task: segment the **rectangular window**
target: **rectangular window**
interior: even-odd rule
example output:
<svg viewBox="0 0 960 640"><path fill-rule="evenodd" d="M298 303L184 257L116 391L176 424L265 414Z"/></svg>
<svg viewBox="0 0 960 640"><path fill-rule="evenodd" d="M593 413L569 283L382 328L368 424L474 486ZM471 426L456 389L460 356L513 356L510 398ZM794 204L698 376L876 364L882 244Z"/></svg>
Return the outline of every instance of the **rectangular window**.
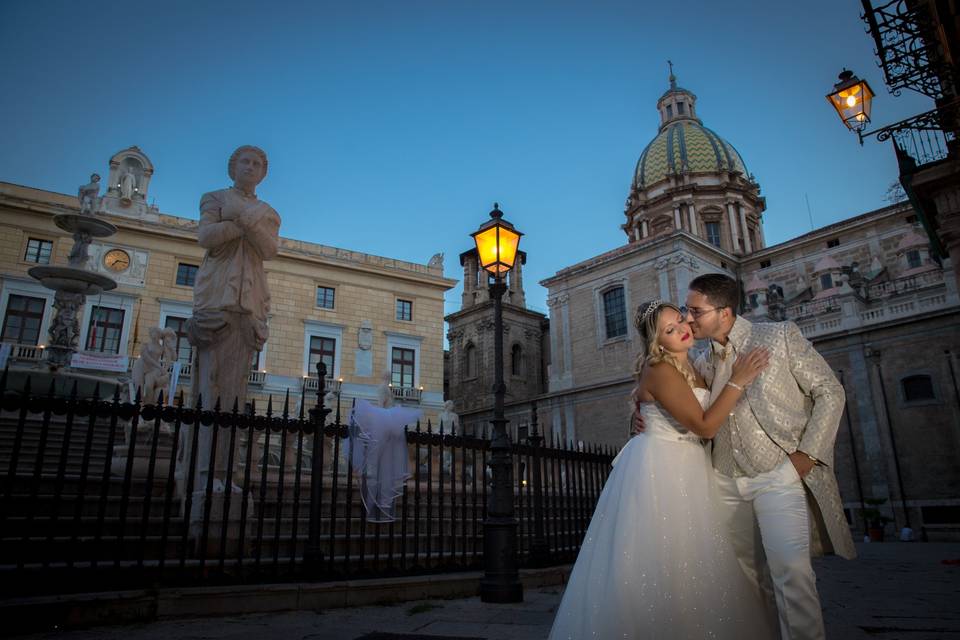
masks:
<svg viewBox="0 0 960 640"><path fill-rule="evenodd" d="M25 261L41 264L49 264L51 258L53 243L50 241L32 238L29 237L24 257Z"/></svg>
<svg viewBox="0 0 960 640"><path fill-rule="evenodd" d="M749 296L749 301L750 307L756 309L759 305L758 298L758 294L752 292Z"/></svg>
<svg viewBox="0 0 960 640"><path fill-rule="evenodd" d="M403 321L412 321L412 301L397 299L396 302L396 319Z"/></svg>
<svg viewBox="0 0 960 640"><path fill-rule="evenodd" d="M332 338L317 336L311 336L309 347L308 374L315 375L318 362L323 362L326 367L327 376L333 376L334 371L336 348L336 340Z"/></svg>
<svg viewBox="0 0 960 640"><path fill-rule="evenodd" d="M45 303L44 299L11 294L9 298L5 317L3 322L2 335L2 341L28 345L35 345L39 344L40 327L42 320Z"/></svg>
<svg viewBox="0 0 960 640"><path fill-rule="evenodd" d="M394 347L392 349L392 359L391 380L393 387L414 387L415 353L414 349L409 349Z"/></svg>
<svg viewBox="0 0 960 640"><path fill-rule="evenodd" d="M107 307L92 306L85 350L96 352L118 354L120 347L120 340L123 327L124 310Z"/></svg>
<svg viewBox="0 0 960 640"><path fill-rule="evenodd" d="M666 108L667 117L669 118L673 117L673 110L672 105L667 105Z"/></svg>
<svg viewBox="0 0 960 640"><path fill-rule="evenodd" d="M173 329L177 337L177 353L178 361L183 365L189 365L191 361L192 350L187 338L186 326L187 318L172 316L167 316L164 327Z"/></svg>
<svg viewBox="0 0 960 640"><path fill-rule="evenodd" d="M684 115L685 113L685 103L680 101L677 105L677 110L679 115Z"/></svg>
<svg viewBox="0 0 960 640"><path fill-rule="evenodd" d="M770 260L765 260L760 262L760 267L761 269L768 268L772 265Z"/></svg>
<svg viewBox="0 0 960 640"><path fill-rule="evenodd" d="M195 265L184 263L179 263L177 268L176 285L193 287L195 283L198 267Z"/></svg>
<svg viewBox="0 0 960 640"><path fill-rule="evenodd" d="M609 339L625 335L627 331L624 292L623 287L618 287L603 293L603 300L606 334L606 338Z"/></svg>
<svg viewBox="0 0 960 640"><path fill-rule="evenodd" d="M260 363L261 351L257 351L253 353L251 361L251 371L260 371Z"/></svg>
<svg viewBox="0 0 960 640"><path fill-rule="evenodd" d="M820 277L821 288L824 290L830 289L833 287L833 283L831 274L825 274Z"/></svg>
<svg viewBox="0 0 960 640"><path fill-rule="evenodd" d="M907 260L909 268L913 269L921 266L921 258L919 250L911 250L907 252Z"/></svg>
<svg viewBox="0 0 960 640"><path fill-rule="evenodd" d="M316 301L316 306L325 309L334 309L335 297L335 289L330 287L318 286L317 288Z"/></svg>
<svg viewBox="0 0 960 640"><path fill-rule="evenodd" d="M836 238L828 240L826 244L827 248L833 248L839 246L840 242L840 240Z"/></svg>
<svg viewBox="0 0 960 640"><path fill-rule="evenodd" d="M706 233L708 242L718 248L721 246L720 223L718 222L705 222Z"/></svg>

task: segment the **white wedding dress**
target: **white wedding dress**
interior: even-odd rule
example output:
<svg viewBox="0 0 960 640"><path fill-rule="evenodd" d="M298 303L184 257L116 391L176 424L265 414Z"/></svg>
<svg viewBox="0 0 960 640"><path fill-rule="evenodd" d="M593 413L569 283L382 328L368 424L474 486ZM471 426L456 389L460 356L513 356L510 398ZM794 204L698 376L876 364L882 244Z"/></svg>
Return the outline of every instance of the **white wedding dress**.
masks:
<svg viewBox="0 0 960 640"><path fill-rule="evenodd" d="M719 505L708 449L654 402L640 405L646 431L630 440L613 461L614 466L603 489L567 585L550 634L550 640L669 639L699 640L707 638L749 640L775 637L756 589L748 582L737 561L718 512ZM703 406L710 400L708 389L693 390Z"/></svg>

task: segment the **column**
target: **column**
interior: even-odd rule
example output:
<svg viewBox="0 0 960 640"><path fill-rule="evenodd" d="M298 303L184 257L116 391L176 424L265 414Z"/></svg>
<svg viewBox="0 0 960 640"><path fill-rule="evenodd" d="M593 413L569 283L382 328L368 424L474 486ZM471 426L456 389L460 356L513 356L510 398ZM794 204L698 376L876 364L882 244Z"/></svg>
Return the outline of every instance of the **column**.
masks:
<svg viewBox="0 0 960 640"><path fill-rule="evenodd" d="M695 211L695 206L693 202L687 203L687 208L689 227L690 232L695 236L700 237L698 226L696 222Z"/></svg>
<svg viewBox="0 0 960 640"><path fill-rule="evenodd" d="M645 219L641 221L641 237L646 239L649 235L649 222Z"/></svg>
<svg viewBox="0 0 960 640"><path fill-rule="evenodd" d="M740 248L738 226L734 209L734 202L729 200L726 204L727 206L728 220L730 228L730 232L732 243L731 253L736 254L740 252Z"/></svg>
<svg viewBox="0 0 960 640"><path fill-rule="evenodd" d="M680 204L675 204L673 208L674 213L675 229L679 231L683 229L680 211Z"/></svg>
<svg viewBox="0 0 960 640"><path fill-rule="evenodd" d="M745 253L752 253L753 249L752 249L748 226L747 224L745 212L742 203L737 203L737 208L739 212L739 218L741 226L740 228L743 235L745 249Z"/></svg>

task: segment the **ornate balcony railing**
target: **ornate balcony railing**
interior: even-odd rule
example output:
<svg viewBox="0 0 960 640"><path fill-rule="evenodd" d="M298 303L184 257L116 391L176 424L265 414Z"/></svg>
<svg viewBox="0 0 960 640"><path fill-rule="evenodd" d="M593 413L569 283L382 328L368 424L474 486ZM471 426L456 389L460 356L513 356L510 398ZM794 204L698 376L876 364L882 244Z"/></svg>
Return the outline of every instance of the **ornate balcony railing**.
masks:
<svg viewBox="0 0 960 640"><path fill-rule="evenodd" d="M251 371L248 377L248 384L253 385L261 386L265 383L266 377L266 371Z"/></svg>
<svg viewBox="0 0 960 640"><path fill-rule="evenodd" d="M914 292L919 289L944 284L944 272L938 269L868 286L867 293L868 299L880 298Z"/></svg>
<svg viewBox="0 0 960 640"><path fill-rule="evenodd" d="M907 0L893 0L875 8L870 0L861 0L864 11L862 18L867 24L876 46L876 53L885 77L886 84L894 95L899 95L903 89L915 90L936 100L943 96L939 76L946 71L945 64L938 55L930 56L931 46L924 40L935 32L927 3Z"/></svg>
<svg viewBox="0 0 960 640"><path fill-rule="evenodd" d="M17 361L28 361L37 362L45 359L45 351L44 347L38 345L22 344L14 343L11 347L10 359Z"/></svg>
<svg viewBox="0 0 960 640"><path fill-rule="evenodd" d="M328 376L329 377L325 377L325 389L329 392L340 393L342 386L342 381ZM319 386L317 376L313 375L314 376L306 376L304 380L304 387L306 391L317 391Z"/></svg>
<svg viewBox="0 0 960 640"><path fill-rule="evenodd" d="M787 306L785 310L787 319L793 320L815 316L841 310L840 302L838 296L834 296L827 298L797 303Z"/></svg>
<svg viewBox="0 0 960 640"><path fill-rule="evenodd" d="M391 387L392 392L395 399L420 403L422 395L422 389L411 387Z"/></svg>

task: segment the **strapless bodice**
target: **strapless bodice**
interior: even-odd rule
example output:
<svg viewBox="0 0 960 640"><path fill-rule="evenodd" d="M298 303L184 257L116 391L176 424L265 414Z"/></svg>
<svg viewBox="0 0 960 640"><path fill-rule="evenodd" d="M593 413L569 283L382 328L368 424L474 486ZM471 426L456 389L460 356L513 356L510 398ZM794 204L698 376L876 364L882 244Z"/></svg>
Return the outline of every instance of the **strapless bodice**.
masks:
<svg viewBox="0 0 960 640"><path fill-rule="evenodd" d="M640 412L645 424L645 434L650 437L677 442L687 442L699 445L702 443L702 439L681 425L656 401L641 403ZM702 388L694 388L693 392L703 409L707 406L710 396L710 390Z"/></svg>

